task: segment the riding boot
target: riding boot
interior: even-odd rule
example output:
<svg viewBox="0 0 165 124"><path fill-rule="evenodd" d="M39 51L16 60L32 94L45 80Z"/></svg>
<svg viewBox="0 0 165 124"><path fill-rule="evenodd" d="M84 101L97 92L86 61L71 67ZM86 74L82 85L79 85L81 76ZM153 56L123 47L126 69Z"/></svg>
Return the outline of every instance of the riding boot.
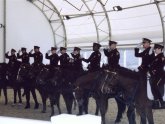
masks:
<svg viewBox="0 0 165 124"><path fill-rule="evenodd" d="M25 109L31 108L30 107L30 103L27 103L25 107Z"/></svg>
<svg viewBox="0 0 165 124"><path fill-rule="evenodd" d="M162 98L161 100L160 98L160 103L161 107L165 107L165 103Z"/></svg>

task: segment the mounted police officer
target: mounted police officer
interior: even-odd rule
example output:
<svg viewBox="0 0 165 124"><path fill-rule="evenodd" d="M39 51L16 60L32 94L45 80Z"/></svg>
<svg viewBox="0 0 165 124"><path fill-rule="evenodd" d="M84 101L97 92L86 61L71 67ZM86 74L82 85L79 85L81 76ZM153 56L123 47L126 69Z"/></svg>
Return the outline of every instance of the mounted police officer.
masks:
<svg viewBox="0 0 165 124"><path fill-rule="evenodd" d="M9 55L9 50L5 55L5 56L8 60L9 59L8 65L9 64L10 65L14 64L17 60L16 54L15 56L16 50L15 49L11 49L11 55L9 57L8 53Z"/></svg>
<svg viewBox="0 0 165 124"><path fill-rule="evenodd" d="M49 57L50 50L46 53L45 58L50 60L50 66L52 66L57 67L57 65L58 67L59 57L56 52L57 50L57 48L55 47L51 47L51 54Z"/></svg>
<svg viewBox="0 0 165 124"><path fill-rule="evenodd" d="M101 54L99 50L101 46L99 43L93 43L93 51L94 51L90 56L88 59L84 59L84 57L82 60L88 63L90 62L90 65L89 63L88 68L89 72L93 72L99 70L100 68Z"/></svg>
<svg viewBox="0 0 165 124"><path fill-rule="evenodd" d="M79 72L83 70L82 61L81 55L80 54L80 50L82 50L78 47L74 47L74 50L71 54L71 55L73 58L73 66L74 70Z"/></svg>
<svg viewBox="0 0 165 124"><path fill-rule="evenodd" d="M153 52L150 45L152 41L150 39L144 38L143 39L142 43L139 44L135 49L135 56L137 57L141 57L142 58L142 62L140 66L139 65L138 70L142 72L143 73L147 73L148 69L149 69L149 65L152 60L153 56ZM143 45L144 51L140 52L139 51L139 47L140 49L141 45Z"/></svg>
<svg viewBox="0 0 165 124"><path fill-rule="evenodd" d="M113 41L109 41L109 49L103 49L105 56L109 57L108 58L108 61L109 69L113 69L112 70L117 68L121 65L119 65L120 54L117 49L116 47L117 43L118 42Z"/></svg>
<svg viewBox="0 0 165 124"><path fill-rule="evenodd" d="M60 47L60 51L61 55L59 59L60 59L60 67L63 69L67 69L69 65L69 62L70 58L68 54L66 52L67 49L64 47Z"/></svg>
<svg viewBox="0 0 165 124"><path fill-rule="evenodd" d="M162 51L164 47L162 45L156 44L154 45L154 49L155 57L154 56L153 60L150 65L149 71L151 76L151 88L154 98L155 101L159 101L161 105L161 107L165 106L165 102L163 102L163 98L162 98L164 94L162 96L159 90L160 87L163 87L164 89L164 79L163 81L164 71L165 59L164 55Z"/></svg>
<svg viewBox="0 0 165 124"><path fill-rule="evenodd" d="M22 63L25 64L29 64L29 55L26 51L26 48L22 47L24 48L21 48L21 50L19 50L18 54L17 52L17 57L18 59L22 59ZM22 51L22 55L20 55L20 51L21 53Z"/></svg>
<svg viewBox="0 0 165 124"><path fill-rule="evenodd" d="M33 49L29 52L29 57L33 57L34 58L34 62L33 65L40 64L42 64L43 59L43 55L40 51L39 49L41 48L38 46L34 46L34 52L32 55Z"/></svg>

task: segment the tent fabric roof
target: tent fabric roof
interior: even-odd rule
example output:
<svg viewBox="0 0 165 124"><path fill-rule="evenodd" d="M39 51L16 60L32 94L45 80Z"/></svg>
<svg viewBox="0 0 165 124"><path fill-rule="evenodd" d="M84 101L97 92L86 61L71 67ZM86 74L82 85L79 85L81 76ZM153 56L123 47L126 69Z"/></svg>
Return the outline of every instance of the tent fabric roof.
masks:
<svg viewBox="0 0 165 124"><path fill-rule="evenodd" d="M55 37L55 45L61 45L69 47L74 47L75 45L80 46L91 46L93 42L99 42L103 45L107 45L107 40L115 40L119 42L119 45L125 45L131 44L133 45L140 41L144 37L149 38L155 42L161 42L161 43L165 42L165 32L164 34L165 28L165 0L123 0L125 1L117 0L28 0L37 6L46 15L48 20L52 27ZM120 6L123 8L122 11L114 11L113 8L115 6Z"/></svg>

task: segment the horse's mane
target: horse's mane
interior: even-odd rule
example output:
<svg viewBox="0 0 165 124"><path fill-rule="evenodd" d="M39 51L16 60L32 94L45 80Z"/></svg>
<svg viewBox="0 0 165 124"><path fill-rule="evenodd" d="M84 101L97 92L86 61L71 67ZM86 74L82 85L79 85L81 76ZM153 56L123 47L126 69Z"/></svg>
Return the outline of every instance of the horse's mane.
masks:
<svg viewBox="0 0 165 124"><path fill-rule="evenodd" d="M117 72L123 76L128 77L135 79L139 79L140 77L140 76L139 72L134 71L124 67L119 67L117 70Z"/></svg>

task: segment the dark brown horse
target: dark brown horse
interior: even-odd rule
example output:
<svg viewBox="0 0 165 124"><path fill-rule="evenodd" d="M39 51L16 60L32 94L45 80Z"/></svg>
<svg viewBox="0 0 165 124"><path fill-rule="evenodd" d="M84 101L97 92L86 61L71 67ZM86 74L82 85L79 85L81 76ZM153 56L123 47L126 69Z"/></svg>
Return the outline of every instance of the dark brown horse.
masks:
<svg viewBox="0 0 165 124"><path fill-rule="evenodd" d="M7 68L7 64L5 63L0 63L0 97L1 95L1 89L3 89L3 91L5 98L5 105L7 105L8 101L7 94L7 90L8 82L6 76Z"/></svg>
<svg viewBox="0 0 165 124"><path fill-rule="evenodd" d="M17 102L17 95L18 93L19 103L22 104L21 91L21 86L17 81L17 77L20 65L21 65L21 62L20 61L16 61L16 62L11 63L7 65L7 74L9 85L10 86L13 88L14 92L14 101L13 105L15 105Z"/></svg>
<svg viewBox="0 0 165 124"><path fill-rule="evenodd" d="M104 90L106 90L110 91L115 87L120 87L123 91L124 95L124 99L126 100L128 104L133 105L135 105L135 107L141 118L141 124L146 124L148 119L148 124L154 124L152 109L152 101L149 100L147 96L147 82L145 75L141 75L139 72L135 72L126 68L120 67L115 73L113 72L109 72L108 78L107 81L104 86Z"/></svg>
<svg viewBox="0 0 165 124"><path fill-rule="evenodd" d="M103 93L101 90L102 83L104 82L107 77L107 72L103 71L105 70L100 70L100 71L89 73L86 75L82 76L76 80L75 85L75 94L78 101L80 112L79 114L82 114L84 110L86 114L87 112L88 98L92 93L92 96L96 99L96 103L100 110L102 119L102 124L105 124L105 116L108 106L108 99L110 98L114 98L115 94L114 96L115 93L111 94L107 93ZM115 123L118 123L122 117L122 113L124 112L126 107L125 103L123 103L120 97L116 97L115 99L117 103L118 108L118 112L117 117L115 121ZM133 124L134 121L130 122L129 120L130 124ZM128 116L129 117L130 117L129 113ZM129 110L130 112L130 107ZM133 119L135 119L134 117Z"/></svg>
<svg viewBox="0 0 165 124"><path fill-rule="evenodd" d="M35 82L32 82L30 78L29 80L29 75L28 75L32 67L30 64L21 64L21 65L18 72L17 78L17 82L19 82L24 89L24 93L26 97L26 104L25 109L31 108L30 107L30 91L32 95L35 103L35 107L33 108L37 109L39 105L38 101L37 100L36 91L35 93L36 86Z"/></svg>

